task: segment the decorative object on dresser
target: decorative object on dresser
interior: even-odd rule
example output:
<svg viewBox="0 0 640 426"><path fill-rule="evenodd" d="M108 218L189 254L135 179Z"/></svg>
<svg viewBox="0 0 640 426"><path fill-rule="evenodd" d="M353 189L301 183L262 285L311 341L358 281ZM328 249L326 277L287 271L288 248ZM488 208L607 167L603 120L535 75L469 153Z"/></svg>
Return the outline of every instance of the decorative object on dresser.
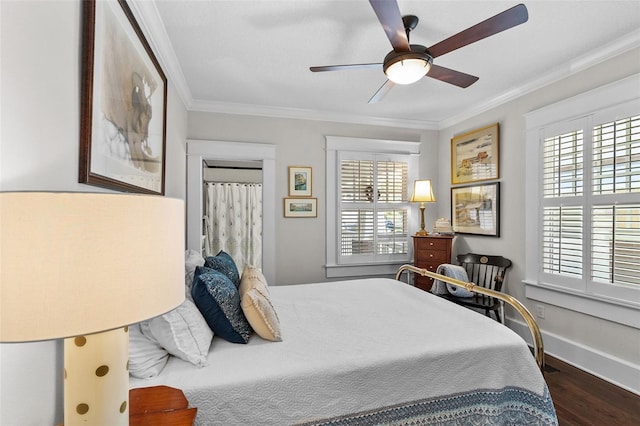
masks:
<svg viewBox="0 0 640 426"><path fill-rule="evenodd" d="M414 244L414 265L419 268L425 269L435 273L439 265L451 262L451 250L453 235L441 235L417 236L413 236ZM414 274L414 286L426 291L430 291L433 284L433 278L422 276L418 274Z"/></svg>
<svg viewBox="0 0 640 426"><path fill-rule="evenodd" d="M440 235L454 235L453 229L451 223L449 219L442 217L444 218L439 218L434 222L433 229L433 233Z"/></svg>
<svg viewBox="0 0 640 426"><path fill-rule="evenodd" d="M130 390L130 409L129 426L193 426L197 412L197 408L189 408L189 404L183 392L179 389L167 386L151 386L153 387L138 388Z"/></svg>
<svg viewBox="0 0 640 426"><path fill-rule="evenodd" d="M2 220L0 271L0 342L24 342L64 338L64 426L87 424L116 426L129 424L129 373L128 369L129 325L170 311L184 301L184 204L182 200L150 195L77 193L0 192L0 216Z"/></svg>
<svg viewBox="0 0 640 426"><path fill-rule="evenodd" d="M428 234L425 228L424 213L425 207L424 202L434 202L436 201L431 183L431 180L428 179L424 180L416 180L414 183L414 189L410 202L420 202L421 224L421 229L415 233L416 236L427 236Z"/></svg>

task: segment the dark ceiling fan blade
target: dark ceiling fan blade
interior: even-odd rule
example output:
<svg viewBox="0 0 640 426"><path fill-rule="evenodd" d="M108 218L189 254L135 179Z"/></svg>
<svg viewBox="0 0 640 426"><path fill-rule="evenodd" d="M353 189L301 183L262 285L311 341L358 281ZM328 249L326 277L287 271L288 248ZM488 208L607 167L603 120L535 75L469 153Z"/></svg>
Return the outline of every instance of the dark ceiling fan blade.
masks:
<svg viewBox="0 0 640 426"><path fill-rule="evenodd" d="M516 26L525 22L529 19L527 9L523 4L519 4L482 22L475 25L428 48L429 52L433 58L440 56L462 47Z"/></svg>
<svg viewBox="0 0 640 426"><path fill-rule="evenodd" d="M410 51L409 43L404 26L401 14L398 6L396 0L369 0L394 50L398 52Z"/></svg>
<svg viewBox="0 0 640 426"><path fill-rule="evenodd" d="M472 84L476 82L479 78L474 76L450 69L440 66L436 65L432 65L427 75L429 77L463 88L469 87Z"/></svg>
<svg viewBox="0 0 640 426"><path fill-rule="evenodd" d="M387 80L376 92L369 100L368 102L369 104L374 103L381 101L384 97L395 85L391 80Z"/></svg>
<svg viewBox="0 0 640 426"><path fill-rule="evenodd" d="M320 72L329 71L346 70L363 69L376 68L381 69L383 64L381 63L368 63L364 64L354 64L340 65L318 66L313 66L309 68L313 72Z"/></svg>

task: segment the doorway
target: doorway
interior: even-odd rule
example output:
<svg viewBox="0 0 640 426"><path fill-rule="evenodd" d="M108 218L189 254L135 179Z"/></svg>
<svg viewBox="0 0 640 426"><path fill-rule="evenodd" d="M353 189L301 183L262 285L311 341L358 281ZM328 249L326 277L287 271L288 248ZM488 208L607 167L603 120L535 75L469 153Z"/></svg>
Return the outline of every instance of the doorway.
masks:
<svg viewBox="0 0 640 426"><path fill-rule="evenodd" d="M204 177L203 167L204 161L262 162L262 271L268 282L275 283L275 163L276 149L274 145L267 144L236 142L197 140L187 140L187 248L203 253L202 236L204 236L203 217L205 198L203 188Z"/></svg>

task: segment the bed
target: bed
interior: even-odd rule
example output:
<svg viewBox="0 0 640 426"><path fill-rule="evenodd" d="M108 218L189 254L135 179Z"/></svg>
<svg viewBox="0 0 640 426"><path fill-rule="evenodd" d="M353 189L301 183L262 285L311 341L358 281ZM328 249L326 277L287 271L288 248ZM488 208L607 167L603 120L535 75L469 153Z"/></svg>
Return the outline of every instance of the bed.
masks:
<svg viewBox="0 0 640 426"><path fill-rule="evenodd" d="M554 407L538 363L522 338L496 321L397 280L374 278L321 283L269 287L270 300L277 313L282 330L282 341L269 341L252 334L247 344L232 343L214 336L201 367L172 355L158 376L146 379L131 378L131 388L164 385L182 389L191 406L198 407L196 425L335 425L494 424L557 425Z"/></svg>

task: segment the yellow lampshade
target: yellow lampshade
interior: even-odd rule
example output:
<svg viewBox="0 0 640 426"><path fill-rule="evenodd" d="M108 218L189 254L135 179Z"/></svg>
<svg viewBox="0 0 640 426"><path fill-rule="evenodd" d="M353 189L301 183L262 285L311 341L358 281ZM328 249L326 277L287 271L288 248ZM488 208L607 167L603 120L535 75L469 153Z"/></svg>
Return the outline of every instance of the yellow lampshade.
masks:
<svg viewBox="0 0 640 426"><path fill-rule="evenodd" d="M428 234L425 228L424 213L425 207L424 202L434 202L436 201L431 184L431 180L428 179L424 180L416 180L414 183L414 189L410 202L420 202L421 225L421 229L416 232L416 236L427 236Z"/></svg>
<svg viewBox="0 0 640 426"><path fill-rule="evenodd" d="M411 198L411 202L435 202L436 200L433 191L430 178L425 180L416 180L414 183L414 190Z"/></svg>

